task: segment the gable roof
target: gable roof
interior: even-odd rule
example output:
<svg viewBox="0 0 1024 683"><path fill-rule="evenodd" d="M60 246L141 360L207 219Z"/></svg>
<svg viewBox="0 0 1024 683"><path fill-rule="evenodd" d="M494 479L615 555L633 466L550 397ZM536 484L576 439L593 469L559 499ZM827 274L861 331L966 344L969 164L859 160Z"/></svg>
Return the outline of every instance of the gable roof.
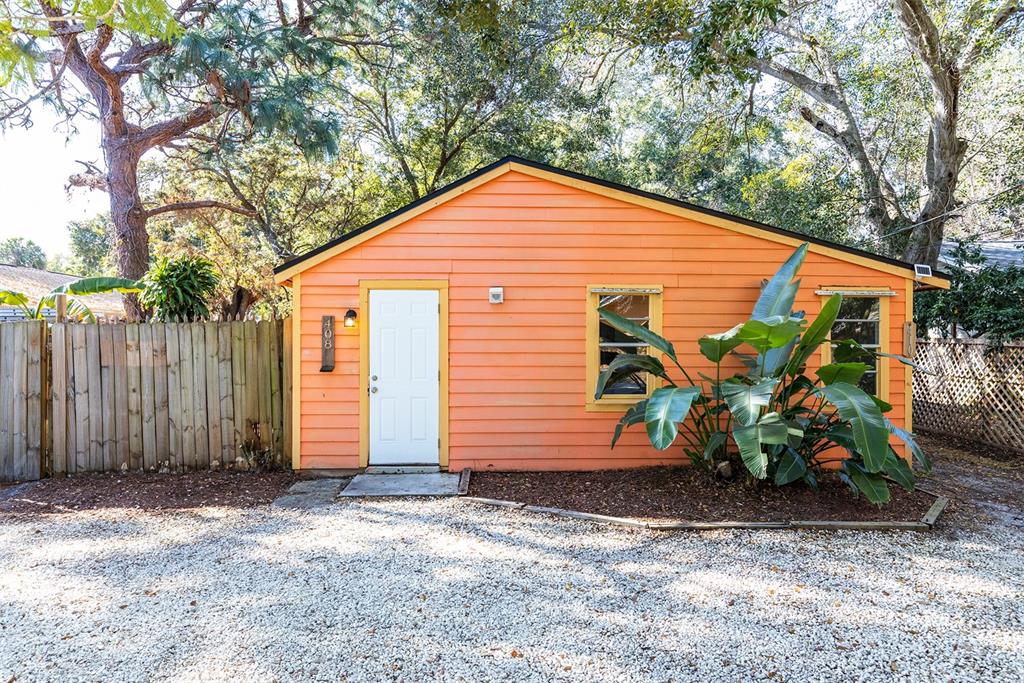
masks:
<svg viewBox="0 0 1024 683"><path fill-rule="evenodd" d="M794 247L804 242L809 243L811 251L904 277L942 288L948 288L949 277L938 272L933 277L917 278L912 264L841 244L762 223L694 204L515 156L507 156L394 211L286 262L275 268L275 282L286 285L293 276L406 221L502 175L513 171L682 217L757 236Z"/></svg>

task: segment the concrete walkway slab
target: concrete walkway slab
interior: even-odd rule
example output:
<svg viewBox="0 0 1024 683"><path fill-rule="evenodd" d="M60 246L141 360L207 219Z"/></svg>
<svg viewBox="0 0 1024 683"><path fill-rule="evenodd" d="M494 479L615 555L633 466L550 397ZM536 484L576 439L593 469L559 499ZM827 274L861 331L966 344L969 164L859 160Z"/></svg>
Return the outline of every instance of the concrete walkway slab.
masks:
<svg viewBox="0 0 1024 683"><path fill-rule="evenodd" d="M459 475L444 473L424 473L422 474L361 474L354 477L345 489L339 494L343 497L376 497L399 496L458 496Z"/></svg>
<svg viewBox="0 0 1024 683"><path fill-rule="evenodd" d="M288 509L307 510L325 507L331 504L346 481L345 479L331 478L304 480L297 482L290 487L287 493L274 501L272 506Z"/></svg>

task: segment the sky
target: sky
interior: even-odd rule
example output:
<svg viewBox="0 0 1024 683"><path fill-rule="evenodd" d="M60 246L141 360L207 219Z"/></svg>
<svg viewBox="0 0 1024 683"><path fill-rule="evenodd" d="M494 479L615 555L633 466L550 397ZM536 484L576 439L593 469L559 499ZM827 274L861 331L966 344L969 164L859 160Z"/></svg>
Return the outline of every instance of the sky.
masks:
<svg viewBox="0 0 1024 683"><path fill-rule="evenodd" d="M94 122L83 120L78 123L78 133L68 133L51 112L37 109L33 113L34 126L29 129L0 130L0 207L0 240L12 237L23 237L33 240L42 247L49 257L68 253L66 224L72 220L89 218L108 209L108 199L104 193L75 188L70 195L64 189L69 175L85 170L76 160L90 161L102 166L102 156L98 145L99 131Z"/></svg>

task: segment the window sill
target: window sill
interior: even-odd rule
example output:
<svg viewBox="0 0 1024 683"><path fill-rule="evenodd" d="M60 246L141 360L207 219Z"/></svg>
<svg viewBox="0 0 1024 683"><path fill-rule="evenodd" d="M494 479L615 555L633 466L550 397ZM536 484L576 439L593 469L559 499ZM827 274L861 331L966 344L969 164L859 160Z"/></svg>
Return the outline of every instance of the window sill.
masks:
<svg viewBox="0 0 1024 683"><path fill-rule="evenodd" d="M634 396L618 398L604 398L596 401L592 399L587 401L585 408L587 412L621 412L640 401L648 399L648 395L638 395Z"/></svg>

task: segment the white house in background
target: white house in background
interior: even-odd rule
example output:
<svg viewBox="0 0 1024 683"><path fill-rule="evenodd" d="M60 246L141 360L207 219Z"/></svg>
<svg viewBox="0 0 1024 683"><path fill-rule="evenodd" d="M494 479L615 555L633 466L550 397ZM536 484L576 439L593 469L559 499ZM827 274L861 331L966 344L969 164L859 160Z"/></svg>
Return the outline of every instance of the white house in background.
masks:
<svg viewBox="0 0 1024 683"><path fill-rule="evenodd" d="M1012 265L1024 268L1024 240L989 240L979 242L978 245L987 264L996 266L1000 268L1006 268ZM940 252L940 270L946 270L942 266L951 265L954 261L953 254L956 247L956 241L948 240L943 242Z"/></svg>
<svg viewBox="0 0 1024 683"><path fill-rule="evenodd" d="M80 276L0 263L0 289L16 291L27 295L33 306L44 296L60 285L80 279ZM89 295L85 301L89 307L97 317L121 318L125 316L121 295L116 293ZM0 322L24 319L24 315L20 309L0 305ZM55 317L55 311L47 309L45 313L48 319Z"/></svg>

